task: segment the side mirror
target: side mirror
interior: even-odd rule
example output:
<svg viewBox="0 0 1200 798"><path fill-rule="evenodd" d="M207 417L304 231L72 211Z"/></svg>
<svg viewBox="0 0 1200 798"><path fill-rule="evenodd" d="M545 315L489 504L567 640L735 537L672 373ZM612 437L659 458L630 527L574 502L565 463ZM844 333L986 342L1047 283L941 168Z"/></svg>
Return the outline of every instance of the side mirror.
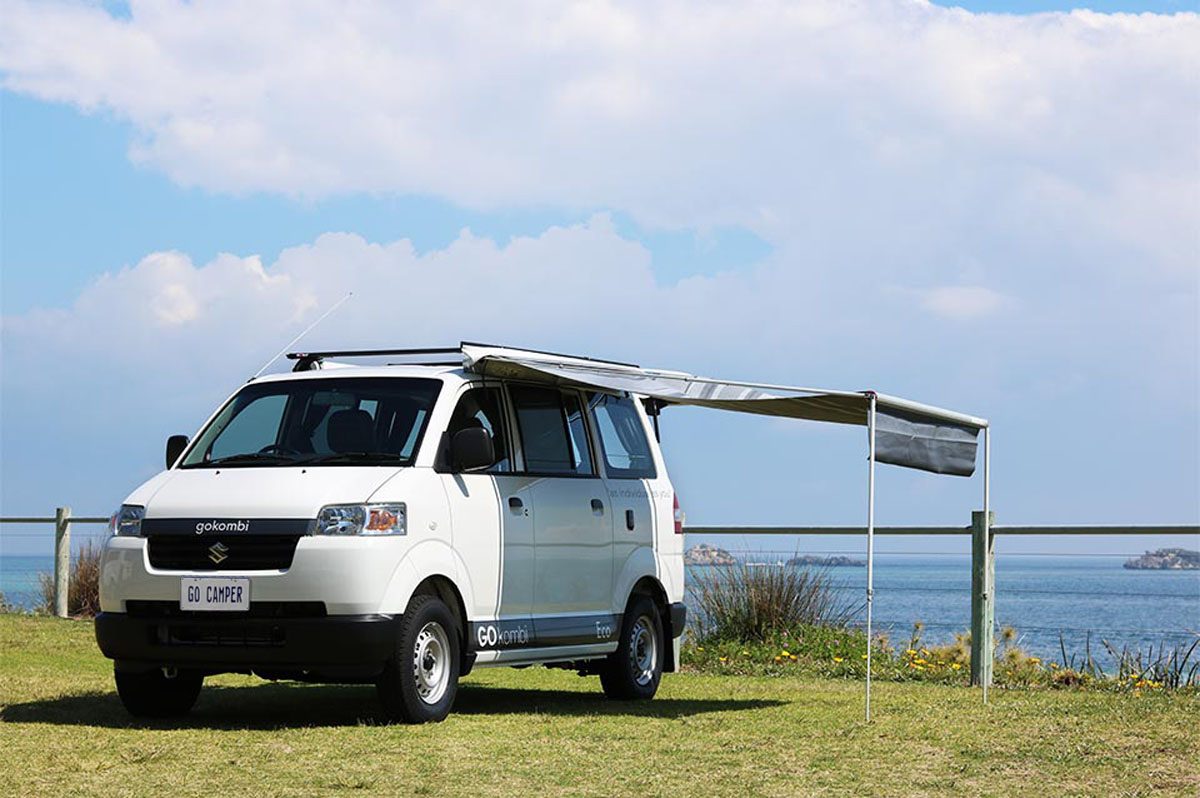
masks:
<svg viewBox="0 0 1200 798"><path fill-rule="evenodd" d="M484 470L491 467L496 461L495 450L491 434L483 427L473 427L460 430L453 434L450 445L450 458L454 471L465 472Z"/></svg>
<svg viewBox="0 0 1200 798"><path fill-rule="evenodd" d="M167 468L170 469L179 458L188 444L188 437L184 435L172 435L167 439L165 459Z"/></svg>

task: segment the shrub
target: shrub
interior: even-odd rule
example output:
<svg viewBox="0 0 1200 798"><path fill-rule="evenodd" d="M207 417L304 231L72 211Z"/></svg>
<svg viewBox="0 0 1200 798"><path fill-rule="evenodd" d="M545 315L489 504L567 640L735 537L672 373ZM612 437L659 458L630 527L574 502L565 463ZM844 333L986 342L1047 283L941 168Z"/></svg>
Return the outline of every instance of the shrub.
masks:
<svg viewBox="0 0 1200 798"><path fill-rule="evenodd" d="M71 565L68 580L68 614L72 616L92 617L99 612L99 578L102 547L89 540L77 553ZM53 614L55 609L54 576L43 572L39 577L42 596L42 602L39 609L47 614Z"/></svg>
<svg viewBox="0 0 1200 798"><path fill-rule="evenodd" d="M741 563L734 566L705 568L691 576L696 636L701 639L714 638L747 642L764 642L781 633L804 626L844 627L858 612L861 605L839 598L826 571L786 566L757 566Z"/></svg>

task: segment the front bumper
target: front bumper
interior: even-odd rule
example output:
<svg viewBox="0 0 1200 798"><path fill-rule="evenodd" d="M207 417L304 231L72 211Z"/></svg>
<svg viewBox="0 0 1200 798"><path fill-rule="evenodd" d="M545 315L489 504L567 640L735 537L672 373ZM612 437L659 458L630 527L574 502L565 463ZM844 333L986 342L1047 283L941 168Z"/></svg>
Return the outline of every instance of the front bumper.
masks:
<svg viewBox="0 0 1200 798"><path fill-rule="evenodd" d="M395 651L398 617L378 614L313 617L256 617L252 603L250 613L175 613L144 617L124 613L102 612L95 617L95 637L104 656L117 661L119 667L170 666L204 669L216 672L230 670L308 670L326 672L377 672Z"/></svg>

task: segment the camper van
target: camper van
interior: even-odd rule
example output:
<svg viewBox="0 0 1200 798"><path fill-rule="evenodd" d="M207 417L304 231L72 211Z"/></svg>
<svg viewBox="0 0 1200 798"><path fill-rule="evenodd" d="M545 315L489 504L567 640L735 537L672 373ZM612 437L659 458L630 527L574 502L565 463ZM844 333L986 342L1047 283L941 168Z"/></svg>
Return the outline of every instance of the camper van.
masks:
<svg viewBox="0 0 1200 798"><path fill-rule="evenodd" d="M466 344L440 349L293 353L294 370L256 378L238 388L192 437L172 436L166 445L166 469L132 492L113 516L102 559L97 642L113 662L116 687L125 708L136 716L176 716L190 711L207 676L235 671L273 680L375 684L386 716L408 722L441 721L452 711L459 679L476 667L546 665L598 676L606 696L623 700L653 698L663 672L676 670L685 621L682 516L656 437L655 402L633 391L606 389L573 380L556 369L583 366L620 373L627 365L527 350Z"/></svg>

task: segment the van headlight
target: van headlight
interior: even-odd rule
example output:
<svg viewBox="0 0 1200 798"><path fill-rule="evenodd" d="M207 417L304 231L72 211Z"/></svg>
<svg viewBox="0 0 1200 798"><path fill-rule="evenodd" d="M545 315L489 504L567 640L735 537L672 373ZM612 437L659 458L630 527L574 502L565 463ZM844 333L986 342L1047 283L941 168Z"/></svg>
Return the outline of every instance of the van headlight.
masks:
<svg viewBox="0 0 1200 798"><path fill-rule="evenodd" d="M112 515L109 524L110 535L136 537L141 535L141 523L145 514L145 507L137 505L123 505Z"/></svg>
<svg viewBox="0 0 1200 798"><path fill-rule="evenodd" d="M331 505L323 507L318 515L313 531L314 535L406 535L406 505L402 503Z"/></svg>

